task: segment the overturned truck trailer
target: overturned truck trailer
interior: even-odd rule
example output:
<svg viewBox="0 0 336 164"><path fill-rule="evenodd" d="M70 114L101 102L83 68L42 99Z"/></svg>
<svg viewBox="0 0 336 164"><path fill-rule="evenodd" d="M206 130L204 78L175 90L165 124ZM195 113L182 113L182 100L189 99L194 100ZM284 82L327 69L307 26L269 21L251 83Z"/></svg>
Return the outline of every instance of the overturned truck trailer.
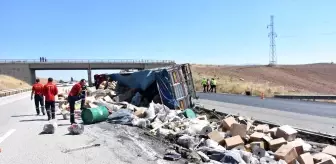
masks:
<svg viewBox="0 0 336 164"><path fill-rule="evenodd" d="M137 72L127 73L121 73L107 74L104 78L110 81L117 81L119 86L120 85L139 91L143 95L148 98L149 102L154 99L155 95L159 95L161 102L165 105L171 109L183 109L190 108L192 105L191 98L195 98L196 96L192 75L190 67L190 64L178 64L172 66L159 68L155 69L143 70Z"/></svg>

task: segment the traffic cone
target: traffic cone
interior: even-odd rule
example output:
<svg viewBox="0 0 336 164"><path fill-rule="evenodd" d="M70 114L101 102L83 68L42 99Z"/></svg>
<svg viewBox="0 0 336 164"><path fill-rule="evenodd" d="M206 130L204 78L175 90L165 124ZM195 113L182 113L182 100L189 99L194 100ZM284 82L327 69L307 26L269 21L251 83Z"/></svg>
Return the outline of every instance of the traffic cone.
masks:
<svg viewBox="0 0 336 164"><path fill-rule="evenodd" d="M259 98L264 99L264 93L262 91L261 96L261 97Z"/></svg>

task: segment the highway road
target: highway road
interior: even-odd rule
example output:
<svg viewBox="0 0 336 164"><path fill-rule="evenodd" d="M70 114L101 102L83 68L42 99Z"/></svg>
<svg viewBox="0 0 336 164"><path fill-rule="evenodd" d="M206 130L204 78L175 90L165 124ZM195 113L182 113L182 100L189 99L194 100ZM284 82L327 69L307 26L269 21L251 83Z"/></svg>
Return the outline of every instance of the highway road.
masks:
<svg viewBox="0 0 336 164"><path fill-rule="evenodd" d="M228 103L236 104L255 107L272 109L281 111L312 115L315 116L327 117L332 118L336 118L336 104L323 102L302 101L296 100L281 99L273 98L266 98L262 100L258 97L247 96L239 95L224 94L204 93L200 92L196 94L201 98L199 99L209 100Z"/></svg>
<svg viewBox="0 0 336 164"><path fill-rule="evenodd" d="M62 115L57 115L57 118L59 126L54 134L47 134L41 135L44 124L48 123L47 116L35 116L34 102L30 100L30 93L23 93L7 97L0 98L0 164L59 164L63 163L76 164L82 163L89 164L96 164L135 163L140 164L169 163L162 159L165 148L161 142L157 142L149 138L139 128L119 125L114 125L107 123L103 123L91 125L86 125L84 133L76 136L68 135L69 120L63 120ZM94 144L100 144L100 146L79 150L74 149L92 145ZM70 152L64 152L68 150L74 150Z"/></svg>

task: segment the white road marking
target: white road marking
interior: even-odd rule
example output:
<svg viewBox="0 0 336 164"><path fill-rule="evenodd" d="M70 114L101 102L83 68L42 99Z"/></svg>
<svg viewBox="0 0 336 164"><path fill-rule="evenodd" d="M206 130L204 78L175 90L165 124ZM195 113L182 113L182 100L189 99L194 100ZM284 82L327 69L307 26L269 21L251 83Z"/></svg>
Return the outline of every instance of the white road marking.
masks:
<svg viewBox="0 0 336 164"><path fill-rule="evenodd" d="M4 133L6 134L1 137L0 138L0 143L1 143L12 134L16 131L16 129L12 129L10 130L6 133Z"/></svg>

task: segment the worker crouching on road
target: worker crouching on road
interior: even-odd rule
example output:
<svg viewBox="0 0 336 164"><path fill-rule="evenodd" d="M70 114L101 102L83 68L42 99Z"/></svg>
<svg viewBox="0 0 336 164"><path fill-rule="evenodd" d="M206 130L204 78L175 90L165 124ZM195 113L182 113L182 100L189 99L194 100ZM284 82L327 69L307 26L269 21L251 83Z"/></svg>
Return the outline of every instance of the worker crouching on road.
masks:
<svg viewBox="0 0 336 164"><path fill-rule="evenodd" d="M44 105L43 88L44 87L43 84L41 84L39 79L36 79L36 83L33 85L31 95L31 101L34 97L35 104L37 115L41 114L40 113L39 105L41 105L41 111L44 116L45 114Z"/></svg>
<svg viewBox="0 0 336 164"><path fill-rule="evenodd" d="M74 113L75 109L75 102L86 97L82 93L82 87L85 85L86 81L85 79L81 79L80 82L74 85L69 93L68 98L69 105L70 109L70 123L72 124L76 124L75 119Z"/></svg>
<svg viewBox="0 0 336 164"><path fill-rule="evenodd" d="M53 84L53 78L48 78L48 82L45 86L44 84L44 91L43 91L45 98L45 103L48 119L48 120L52 119L55 119L55 97L58 93L57 85Z"/></svg>

